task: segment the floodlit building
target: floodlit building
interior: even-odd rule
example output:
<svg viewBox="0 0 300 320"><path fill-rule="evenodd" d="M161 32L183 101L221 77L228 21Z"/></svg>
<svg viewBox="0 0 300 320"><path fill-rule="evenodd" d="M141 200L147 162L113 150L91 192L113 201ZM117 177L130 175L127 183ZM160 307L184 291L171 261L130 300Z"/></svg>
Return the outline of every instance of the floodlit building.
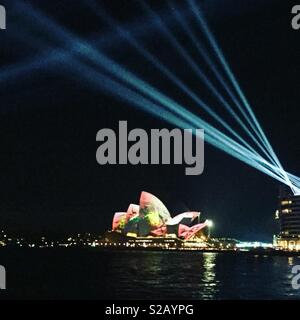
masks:
<svg viewBox="0 0 300 320"><path fill-rule="evenodd" d="M279 234L274 239L274 243L276 247L281 249L288 250L295 250L300 251L300 195L293 195L287 188L283 188L280 190L279 203L278 210L275 211L276 218L279 222Z"/></svg>
<svg viewBox="0 0 300 320"><path fill-rule="evenodd" d="M200 222L200 212L184 212L172 218L168 210L162 202L155 196L147 192L142 192L139 201L139 205L130 204L126 212L116 212L113 219L112 226L112 231L132 238L143 238L147 237L152 238L168 239L175 238L185 240L190 240L197 235L198 238L204 238L204 231L209 225L209 221Z"/></svg>

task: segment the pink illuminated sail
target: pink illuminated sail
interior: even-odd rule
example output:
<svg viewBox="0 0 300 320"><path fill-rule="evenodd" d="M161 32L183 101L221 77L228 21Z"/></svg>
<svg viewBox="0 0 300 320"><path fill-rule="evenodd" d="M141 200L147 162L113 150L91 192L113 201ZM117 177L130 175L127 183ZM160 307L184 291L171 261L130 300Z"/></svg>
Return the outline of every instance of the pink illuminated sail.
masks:
<svg viewBox="0 0 300 320"><path fill-rule="evenodd" d="M178 235L179 237L183 237L186 240L190 239L191 237L201 230L207 226L207 223L205 222L203 223L202 223L195 225L191 227L189 227L185 225L180 224L178 230Z"/></svg>
<svg viewBox="0 0 300 320"><path fill-rule="evenodd" d="M114 231L118 229L122 229L124 228L126 221L126 212L116 212L114 215L112 225L112 230ZM124 223L124 226L123 225Z"/></svg>
<svg viewBox="0 0 300 320"><path fill-rule="evenodd" d="M166 224L169 225L176 225L181 223L182 224L186 224L190 223L194 220L200 216L200 212L194 212L190 211L192 212L186 212L179 214L174 217L169 219ZM185 222L187 223L183 223L183 221Z"/></svg>
<svg viewBox="0 0 300 320"><path fill-rule="evenodd" d="M158 215L162 223L164 223L171 218L169 211L167 209L163 203L156 197L150 193L142 191L140 198L140 213L142 213L145 217L147 214Z"/></svg>
<svg viewBox="0 0 300 320"><path fill-rule="evenodd" d="M134 204L130 204L127 210L126 217L127 222L131 219L139 215L139 209L140 209L139 205Z"/></svg>

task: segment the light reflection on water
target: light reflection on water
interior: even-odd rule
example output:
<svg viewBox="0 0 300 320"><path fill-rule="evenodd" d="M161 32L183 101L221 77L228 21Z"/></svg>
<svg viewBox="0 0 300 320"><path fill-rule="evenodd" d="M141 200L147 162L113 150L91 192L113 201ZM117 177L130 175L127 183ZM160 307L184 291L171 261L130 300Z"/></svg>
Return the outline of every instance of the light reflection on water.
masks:
<svg viewBox="0 0 300 320"><path fill-rule="evenodd" d="M216 253L151 251L110 251L78 249L72 250L57 250L0 250L0 261L9 271L9 288L5 292L5 298L40 299L44 298L53 299L189 299L300 299L300 290L294 290L291 285L293 275L291 271L294 265L300 265L300 257L284 256L253 255L245 253ZM15 262L23 260L27 262L21 269Z"/></svg>
<svg viewBox="0 0 300 320"><path fill-rule="evenodd" d="M107 279L110 283L108 295L118 298L137 299L156 299L171 298L194 299L284 299L289 298L300 299L300 290L293 290L290 283L293 276L291 272L292 265L300 264L300 257L270 256L255 256L248 254L176 252L124 252L114 253L108 253L109 265Z"/></svg>
<svg viewBox="0 0 300 320"><path fill-rule="evenodd" d="M201 299L206 299L213 298L216 294L218 291L217 284L218 286L218 280L216 280L216 275L215 270L217 253L203 253L202 257L203 259L203 266L204 270L202 276L201 281L203 285L202 290L198 291Z"/></svg>

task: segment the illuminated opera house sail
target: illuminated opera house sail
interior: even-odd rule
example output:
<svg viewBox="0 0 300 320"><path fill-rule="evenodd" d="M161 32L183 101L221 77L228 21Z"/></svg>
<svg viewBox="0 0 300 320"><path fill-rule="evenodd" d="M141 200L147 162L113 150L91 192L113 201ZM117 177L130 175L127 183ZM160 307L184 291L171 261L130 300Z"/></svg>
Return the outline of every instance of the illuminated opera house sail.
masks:
<svg viewBox="0 0 300 320"><path fill-rule="evenodd" d="M200 212L185 212L172 217L171 216L168 210L162 202L155 196L147 192L142 192L140 196L139 205L134 204L130 204L126 212L116 212L113 219L112 226L112 231L121 233L126 236L145 237L149 236L156 237L166 237L171 235L184 240L188 240L197 234L200 234L208 225L208 220L200 224Z"/></svg>

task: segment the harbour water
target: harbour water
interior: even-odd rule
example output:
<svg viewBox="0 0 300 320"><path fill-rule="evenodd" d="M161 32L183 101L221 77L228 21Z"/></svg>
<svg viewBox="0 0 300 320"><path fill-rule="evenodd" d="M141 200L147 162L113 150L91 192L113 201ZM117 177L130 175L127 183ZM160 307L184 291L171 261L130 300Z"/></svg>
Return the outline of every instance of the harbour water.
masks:
<svg viewBox="0 0 300 320"><path fill-rule="evenodd" d="M300 299L300 290L293 289L291 282L294 275L291 268L295 265L300 265L300 256L284 256L242 253L218 253L151 251L109 251L105 252L94 249L71 249L32 249L18 250L6 249L0 250L0 265L5 266L7 273L7 290L0 290L0 299L16 298L21 299L29 299L33 298L44 299L196 299Z"/></svg>

